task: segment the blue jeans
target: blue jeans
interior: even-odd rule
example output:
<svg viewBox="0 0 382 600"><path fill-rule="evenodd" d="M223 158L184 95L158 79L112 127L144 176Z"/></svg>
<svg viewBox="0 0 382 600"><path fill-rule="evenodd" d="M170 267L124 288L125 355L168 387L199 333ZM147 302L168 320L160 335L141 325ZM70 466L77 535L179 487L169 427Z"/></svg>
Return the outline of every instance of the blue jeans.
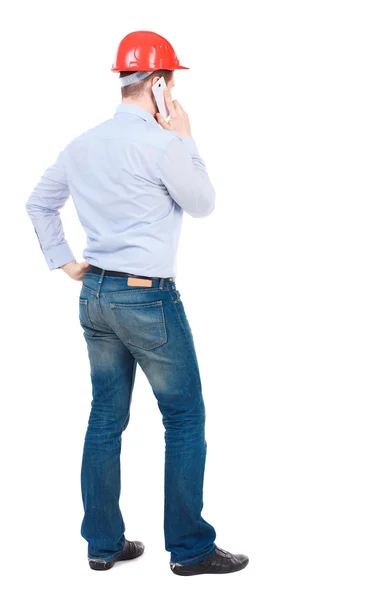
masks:
<svg viewBox="0 0 382 600"><path fill-rule="evenodd" d="M115 560L124 548L125 536L125 525L119 505L121 487L120 474L121 437L129 422L131 401L137 364L142 368L157 400L165 430L165 482L164 525L165 549L171 553L170 561L182 564L191 564L210 556L215 550L216 531L201 515L203 504L203 485L207 446L205 438L205 408L197 359L191 330L175 281L153 280L153 287L127 286L127 278L106 276L103 270L100 275L88 272L83 277L79 300L79 317L89 356L92 387L91 409L84 444L81 471L81 485L84 514L80 533L88 543L88 558L107 561Z"/></svg>

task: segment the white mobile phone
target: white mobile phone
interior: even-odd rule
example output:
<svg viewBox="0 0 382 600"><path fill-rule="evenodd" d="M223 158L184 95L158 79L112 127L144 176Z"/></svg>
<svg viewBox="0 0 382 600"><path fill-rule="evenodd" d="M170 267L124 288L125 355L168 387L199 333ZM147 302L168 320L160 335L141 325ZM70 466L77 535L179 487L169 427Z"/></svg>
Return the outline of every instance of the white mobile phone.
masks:
<svg viewBox="0 0 382 600"><path fill-rule="evenodd" d="M166 119L170 116L165 101L163 93L165 88L167 88L165 80L163 76L152 86L152 91L155 98L158 110L162 116Z"/></svg>

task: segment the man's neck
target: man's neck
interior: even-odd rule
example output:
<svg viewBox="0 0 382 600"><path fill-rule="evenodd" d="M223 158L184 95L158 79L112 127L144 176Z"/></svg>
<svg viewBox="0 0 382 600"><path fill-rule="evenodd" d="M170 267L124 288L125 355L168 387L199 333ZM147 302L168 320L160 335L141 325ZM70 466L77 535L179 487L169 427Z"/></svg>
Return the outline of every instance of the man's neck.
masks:
<svg viewBox="0 0 382 600"><path fill-rule="evenodd" d="M155 110L153 106L153 103L149 100L144 100L123 98L121 103L128 104L138 106L144 109L149 112L152 116L155 116Z"/></svg>

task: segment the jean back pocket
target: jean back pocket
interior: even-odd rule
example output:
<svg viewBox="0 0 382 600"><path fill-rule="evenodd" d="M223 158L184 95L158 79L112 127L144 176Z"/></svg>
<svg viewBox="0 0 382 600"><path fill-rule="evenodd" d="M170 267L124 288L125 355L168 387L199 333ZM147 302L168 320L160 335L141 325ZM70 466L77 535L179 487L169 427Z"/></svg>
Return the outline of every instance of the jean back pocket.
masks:
<svg viewBox="0 0 382 600"><path fill-rule="evenodd" d="M110 303L110 312L115 332L123 342L147 350L151 350L160 346L167 341L167 333L162 302L162 300L157 301L137 304L127 303Z"/></svg>

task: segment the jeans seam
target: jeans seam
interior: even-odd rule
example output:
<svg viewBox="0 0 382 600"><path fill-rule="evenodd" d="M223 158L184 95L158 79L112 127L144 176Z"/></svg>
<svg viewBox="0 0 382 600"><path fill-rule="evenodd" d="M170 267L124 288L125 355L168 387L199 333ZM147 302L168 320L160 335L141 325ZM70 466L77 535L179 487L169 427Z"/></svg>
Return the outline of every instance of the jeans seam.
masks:
<svg viewBox="0 0 382 600"><path fill-rule="evenodd" d="M137 293L142 292L143 289L146 292L156 292L160 289L157 287L147 288L139 285L139 289L127 289L115 290L106 292L104 291L99 292L100 296L106 296L106 295L118 293L119 294L125 294L125 293L129 294L137 292ZM83 287L88 291L94 295L96 295L97 291L92 288L88 287L86 284L82 283Z"/></svg>
<svg viewBox="0 0 382 600"><path fill-rule="evenodd" d="M192 346L191 341L188 336L187 332L185 328L177 308L176 304L173 302L178 319L183 331L192 355L193 361L197 370L198 371L199 371L199 367L194 355L194 350Z"/></svg>

